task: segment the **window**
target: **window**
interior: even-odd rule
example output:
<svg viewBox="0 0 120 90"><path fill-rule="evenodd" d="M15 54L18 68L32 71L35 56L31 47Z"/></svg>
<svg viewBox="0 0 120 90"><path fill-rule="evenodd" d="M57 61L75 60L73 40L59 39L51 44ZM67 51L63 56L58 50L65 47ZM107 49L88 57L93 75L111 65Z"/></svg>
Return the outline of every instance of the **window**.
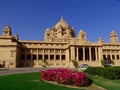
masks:
<svg viewBox="0 0 120 90"><path fill-rule="evenodd" d="M31 60L31 55L29 54L27 54L27 60Z"/></svg>
<svg viewBox="0 0 120 90"><path fill-rule="evenodd" d="M56 60L59 60L60 59L60 55L56 55Z"/></svg>
<svg viewBox="0 0 120 90"><path fill-rule="evenodd" d="M65 50L61 50L61 53L65 53Z"/></svg>
<svg viewBox="0 0 120 90"><path fill-rule="evenodd" d="M11 57L15 57L15 53L16 51L15 50L11 50Z"/></svg>
<svg viewBox="0 0 120 90"><path fill-rule="evenodd" d="M28 49L27 48L26 53L30 53L31 51L32 50Z"/></svg>
<svg viewBox="0 0 120 90"><path fill-rule="evenodd" d="M47 60L48 60L48 55L44 55L44 59Z"/></svg>
<svg viewBox="0 0 120 90"><path fill-rule="evenodd" d="M34 53L33 55L33 60L36 60L37 58L37 57Z"/></svg>
<svg viewBox="0 0 120 90"><path fill-rule="evenodd" d="M119 55L117 55L117 60L119 60Z"/></svg>
<svg viewBox="0 0 120 90"><path fill-rule="evenodd" d="M82 35L82 38L85 38L85 35Z"/></svg>
<svg viewBox="0 0 120 90"><path fill-rule="evenodd" d="M112 55L112 59L115 60L115 55Z"/></svg>
<svg viewBox="0 0 120 90"><path fill-rule="evenodd" d="M106 60L106 55L103 55L103 59Z"/></svg>
<svg viewBox="0 0 120 90"><path fill-rule="evenodd" d="M43 56L42 55L38 55L38 59L41 60L42 60Z"/></svg>
<svg viewBox="0 0 120 90"><path fill-rule="evenodd" d="M43 50L39 50L39 53L43 53Z"/></svg>
<svg viewBox="0 0 120 90"><path fill-rule="evenodd" d="M21 60L25 60L25 54L21 54Z"/></svg>
<svg viewBox="0 0 120 90"><path fill-rule="evenodd" d="M48 53L48 50L44 50L45 53Z"/></svg>
<svg viewBox="0 0 120 90"><path fill-rule="evenodd" d="M50 50L50 53L54 53L54 50Z"/></svg>
<svg viewBox="0 0 120 90"><path fill-rule="evenodd" d="M107 54L107 58L110 60L111 59L109 54L108 56Z"/></svg>
<svg viewBox="0 0 120 90"><path fill-rule="evenodd" d="M37 53L37 50L35 49L32 50L33 53Z"/></svg>
<svg viewBox="0 0 120 90"><path fill-rule="evenodd" d="M50 55L50 60L54 60L54 55Z"/></svg>
<svg viewBox="0 0 120 90"><path fill-rule="evenodd" d="M61 58L63 60L65 60L65 55L62 55Z"/></svg>
<svg viewBox="0 0 120 90"><path fill-rule="evenodd" d="M60 50L56 50L56 53L60 53Z"/></svg>

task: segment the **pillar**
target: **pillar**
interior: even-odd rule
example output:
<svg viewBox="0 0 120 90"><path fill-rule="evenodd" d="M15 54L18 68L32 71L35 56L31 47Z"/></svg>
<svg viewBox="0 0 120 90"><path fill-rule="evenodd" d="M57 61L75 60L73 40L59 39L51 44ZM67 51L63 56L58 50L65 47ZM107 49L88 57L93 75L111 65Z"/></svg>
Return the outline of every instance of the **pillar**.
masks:
<svg viewBox="0 0 120 90"><path fill-rule="evenodd" d="M91 62L91 47L89 47L89 59Z"/></svg>
<svg viewBox="0 0 120 90"><path fill-rule="evenodd" d="M98 60L98 56L97 47L95 47L95 49L96 61Z"/></svg>
<svg viewBox="0 0 120 90"><path fill-rule="evenodd" d="M45 51L43 48L43 61L45 58L44 59Z"/></svg>
<svg viewBox="0 0 120 90"><path fill-rule="evenodd" d="M83 47L83 61L85 61L85 47Z"/></svg>
<svg viewBox="0 0 120 90"><path fill-rule="evenodd" d="M115 60L117 60L117 56L116 51L114 51L115 55Z"/></svg>
<svg viewBox="0 0 120 90"><path fill-rule="evenodd" d="M78 59L79 56L78 51L78 47L76 47L77 54L76 57L77 62L79 58Z"/></svg>
<svg viewBox="0 0 120 90"><path fill-rule="evenodd" d="M60 63L62 59L61 58L62 54L61 53L61 49L60 52Z"/></svg>
<svg viewBox="0 0 120 90"><path fill-rule="evenodd" d="M71 60L75 60L75 47L73 46L71 46Z"/></svg>

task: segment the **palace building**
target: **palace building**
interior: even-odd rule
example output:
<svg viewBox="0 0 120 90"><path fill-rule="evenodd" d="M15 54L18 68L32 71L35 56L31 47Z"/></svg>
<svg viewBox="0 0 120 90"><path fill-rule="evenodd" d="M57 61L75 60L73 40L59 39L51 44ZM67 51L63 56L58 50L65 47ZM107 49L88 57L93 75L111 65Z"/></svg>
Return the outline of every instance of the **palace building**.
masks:
<svg viewBox="0 0 120 90"><path fill-rule="evenodd" d="M53 27L52 28L48 28L45 30L44 39L43 41L23 40L19 40L19 38L17 34L13 35L12 32L11 27L9 26L5 26L4 30L2 35L0 35L0 65L6 64L4 65L9 65L10 68L23 67L42 67L41 62L42 64L42 60L47 60L49 67L73 67L71 60L77 60L79 64L87 64L93 66L101 66L101 60L104 59L110 59L114 61L114 66L120 66L120 44L119 42L117 33L113 30L110 34L110 42L108 43L104 42L104 40L100 37L97 42L90 42L88 39L87 41L86 32L82 30L80 30L77 37L75 37L75 32L73 28L65 21L63 17L61 17L60 21Z"/></svg>

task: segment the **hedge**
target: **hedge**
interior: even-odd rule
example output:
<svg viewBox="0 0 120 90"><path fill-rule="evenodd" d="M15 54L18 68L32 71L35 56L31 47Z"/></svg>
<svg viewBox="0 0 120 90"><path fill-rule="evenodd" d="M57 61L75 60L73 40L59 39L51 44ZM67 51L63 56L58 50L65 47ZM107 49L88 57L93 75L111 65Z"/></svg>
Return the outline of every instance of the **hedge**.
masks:
<svg viewBox="0 0 120 90"><path fill-rule="evenodd" d="M120 79L120 67L89 67L91 68L87 68L86 72L91 75L96 75L100 76L104 78L113 80Z"/></svg>

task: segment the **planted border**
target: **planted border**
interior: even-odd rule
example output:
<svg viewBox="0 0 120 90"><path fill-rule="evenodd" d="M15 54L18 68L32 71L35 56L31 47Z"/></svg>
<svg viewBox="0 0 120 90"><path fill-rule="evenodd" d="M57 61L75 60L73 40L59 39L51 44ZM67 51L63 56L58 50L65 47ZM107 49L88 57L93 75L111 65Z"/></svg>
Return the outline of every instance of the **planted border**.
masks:
<svg viewBox="0 0 120 90"><path fill-rule="evenodd" d="M91 75L97 75L107 79L113 80L120 79L120 67L91 67L89 68L88 68L86 72Z"/></svg>
<svg viewBox="0 0 120 90"><path fill-rule="evenodd" d="M55 82L59 84L69 85L74 86L80 87L87 86L90 84L88 77L87 79L87 74L83 72L78 72L74 70L70 70L61 68L59 69L53 69L45 70L41 71L41 74L42 80L51 81Z"/></svg>

